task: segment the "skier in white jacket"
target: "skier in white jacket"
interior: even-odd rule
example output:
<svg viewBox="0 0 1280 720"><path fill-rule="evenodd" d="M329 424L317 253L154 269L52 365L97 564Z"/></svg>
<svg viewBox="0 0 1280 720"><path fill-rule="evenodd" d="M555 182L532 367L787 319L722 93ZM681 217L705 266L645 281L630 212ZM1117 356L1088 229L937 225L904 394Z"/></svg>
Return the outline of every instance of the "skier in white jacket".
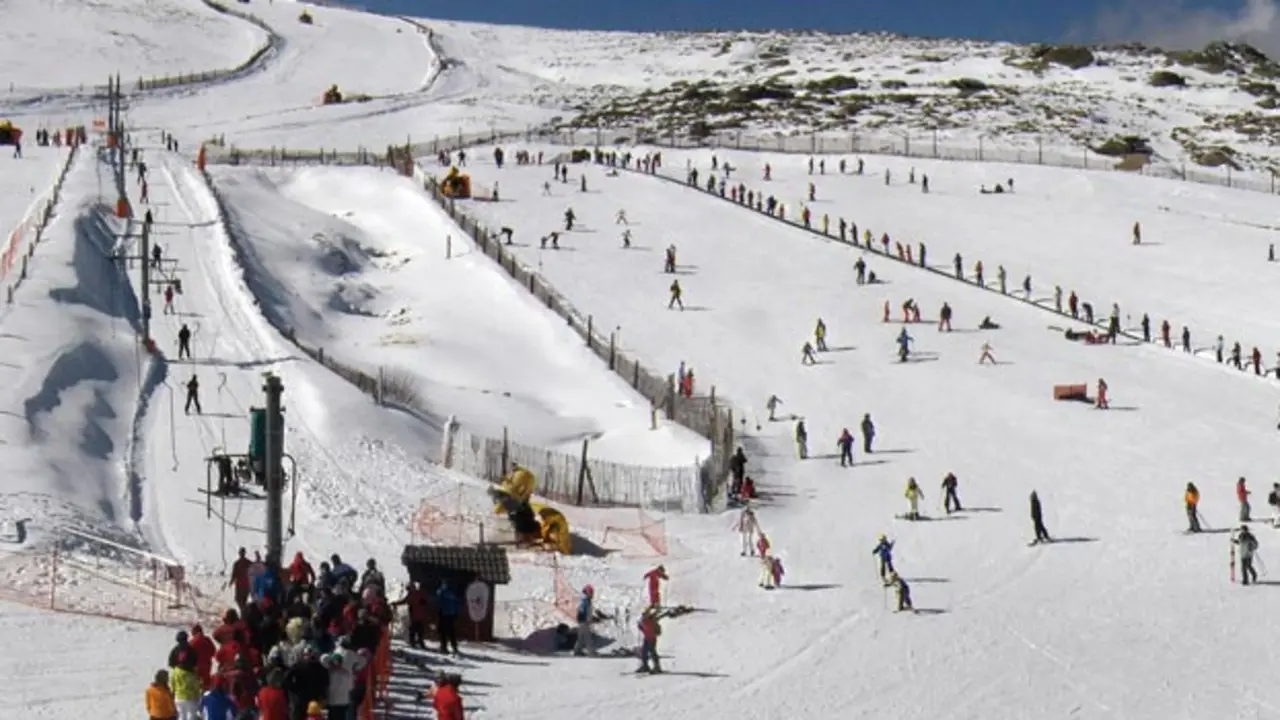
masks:
<svg viewBox="0 0 1280 720"><path fill-rule="evenodd" d="M350 707L352 690L355 684L355 675L366 665L366 658L352 649L349 636L343 636L339 641L339 647L321 658L321 663L329 672L329 679L327 695L327 707L331 717L347 717L346 710Z"/></svg>
<svg viewBox="0 0 1280 720"><path fill-rule="evenodd" d="M740 533L742 545L741 556L755 555L755 535L759 528L758 520L752 508L748 505L742 509L737 525L738 532Z"/></svg>

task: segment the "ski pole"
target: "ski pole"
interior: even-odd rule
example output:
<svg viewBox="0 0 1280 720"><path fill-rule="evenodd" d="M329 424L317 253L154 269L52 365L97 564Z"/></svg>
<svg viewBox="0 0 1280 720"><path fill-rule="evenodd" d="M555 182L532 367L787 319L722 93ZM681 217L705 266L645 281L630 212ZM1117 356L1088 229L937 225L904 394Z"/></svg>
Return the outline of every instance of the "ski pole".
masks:
<svg viewBox="0 0 1280 720"><path fill-rule="evenodd" d="M1260 551L1255 551L1254 556L1260 571L1260 575L1264 577L1268 575L1265 563L1261 555Z"/></svg>
<svg viewBox="0 0 1280 720"><path fill-rule="evenodd" d="M1197 518L1202 526L1204 530L1212 530L1212 527L1208 525L1203 516L1197 509L1196 514Z"/></svg>

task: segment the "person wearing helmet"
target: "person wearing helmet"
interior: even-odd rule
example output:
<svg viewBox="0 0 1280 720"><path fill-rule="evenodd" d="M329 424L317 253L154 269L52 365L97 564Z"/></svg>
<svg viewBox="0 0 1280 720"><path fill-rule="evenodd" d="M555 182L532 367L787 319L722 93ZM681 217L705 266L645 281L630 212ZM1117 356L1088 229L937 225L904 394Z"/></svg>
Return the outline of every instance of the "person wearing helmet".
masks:
<svg viewBox="0 0 1280 720"><path fill-rule="evenodd" d="M889 540L885 534L880 534L878 538L878 544L872 549L872 554L877 557L879 565L879 570L882 580L887 580L891 574L895 573L892 558L893 542Z"/></svg>
<svg viewBox="0 0 1280 720"><path fill-rule="evenodd" d="M574 656L582 656L587 653L592 656L596 655L592 630L594 611L594 589L592 585L587 585L583 587L577 610L577 636L574 651Z"/></svg>
<svg viewBox="0 0 1280 720"><path fill-rule="evenodd" d="M1242 584L1248 586L1251 582L1257 584L1258 574L1254 566L1254 561L1258 546L1258 541L1246 525L1241 525L1239 530L1231 541L1239 547L1241 578Z"/></svg>

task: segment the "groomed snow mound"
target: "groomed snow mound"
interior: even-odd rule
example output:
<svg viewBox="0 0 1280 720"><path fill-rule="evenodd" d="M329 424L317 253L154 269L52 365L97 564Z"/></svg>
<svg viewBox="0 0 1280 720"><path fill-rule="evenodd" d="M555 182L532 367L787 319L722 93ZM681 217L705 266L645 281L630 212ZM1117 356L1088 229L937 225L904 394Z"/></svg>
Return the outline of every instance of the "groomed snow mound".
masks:
<svg viewBox="0 0 1280 720"><path fill-rule="evenodd" d="M428 412L438 420L454 414L468 430L499 438L505 425L515 441L579 453L583 439L590 439L597 457L648 465L686 465L708 453L706 440L676 425L650 430L649 404L607 369L558 316L551 313L484 256L463 242L462 233L435 203L409 181L389 173L367 169L244 170L218 168L214 174L227 201L255 294L277 326L294 329L299 339L336 357L373 367L380 364L411 375L420 389ZM453 258L446 258L451 237Z"/></svg>
<svg viewBox="0 0 1280 720"><path fill-rule="evenodd" d="M118 73L129 85L139 78L235 68L246 61L266 40L266 34L252 24L217 11L197 0L7 0L0 7L4 20L0 27L0 67L5 67L4 87L0 87L0 102L13 84L14 91L33 89L77 89L82 85L105 85L108 74Z"/></svg>

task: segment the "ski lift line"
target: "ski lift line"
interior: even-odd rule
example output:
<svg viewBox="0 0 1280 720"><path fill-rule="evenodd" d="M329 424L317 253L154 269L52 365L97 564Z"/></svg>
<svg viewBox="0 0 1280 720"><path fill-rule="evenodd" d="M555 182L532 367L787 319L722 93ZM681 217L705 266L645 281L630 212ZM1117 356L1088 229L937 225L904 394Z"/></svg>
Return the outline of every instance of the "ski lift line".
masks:
<svg viewBox="0 0 1280 720"><path fill-rule="evenodd" d="M181 563L171 558L121 544L99 536L69 527L60 527L57 532L103 545L171 566L180 567Z"/></svg>

